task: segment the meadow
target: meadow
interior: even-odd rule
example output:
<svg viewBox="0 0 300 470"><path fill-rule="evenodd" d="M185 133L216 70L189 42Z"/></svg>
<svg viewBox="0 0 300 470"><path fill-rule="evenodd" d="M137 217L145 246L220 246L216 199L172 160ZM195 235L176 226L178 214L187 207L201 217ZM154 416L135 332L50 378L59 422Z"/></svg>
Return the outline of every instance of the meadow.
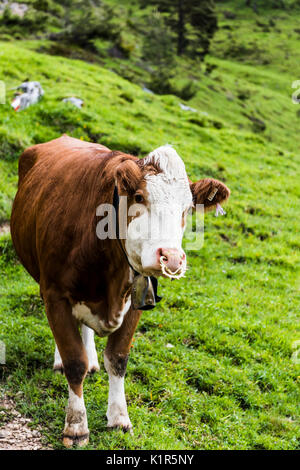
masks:
<svg viewBox="0 0 300 470"><path fill-rule="evenodd" d="M6 104L0 106L0 224L9 221L12 201L16 191L18 157L27 146L55 138L64 133L140 156L165 143L172 144L184 160L190 178L194 180L209 176L225 181L232 193L224 217L215 218L213 213L205 214L205 241L201 249L187 253L189 268L186 278L175 282L160 281L160 292L165 299L152 311L144 312L135 336L126 376L126 393L129 413L134 429L134 435L106 431L108 378L104 369L102 355L105 339L96 338L101 371L85 380L85 399L91 435L88 449L299 449L299 392L300 370L297 354L300 339L299 318L300 299L299 240L300 157L299 146L300 104L292 103L292 82L300 80L299 61L299 20L288 12L266 13L261 27L255 14L241 9L234 21L226 20L220 8L220 27L206 61L211 71L207 74L193 69L188 60L179 64L179 70L198 82L198 92L188 103L175 95L152 95L103 66L37 52L42 44L39 40L0 41L0 79L4 80L8 91ZM0 339L5 342L7 350L6 366L0 366L0 392L12 396L20 413L31 418L33 426L41 426L45 441L60 450L68 386L64 377L52 372L54 344L37 286L16 259L9 234L0 236ZM30 73L30 78L41 82L46 94L38 104L16 114L11 107L12 88L22 82ZM80 110L61 102L67 96L77 96L85 100L85 106ZM184 102L198 111L183 111L179 104ZM225 9L235 7L232 1Z"/></svg>

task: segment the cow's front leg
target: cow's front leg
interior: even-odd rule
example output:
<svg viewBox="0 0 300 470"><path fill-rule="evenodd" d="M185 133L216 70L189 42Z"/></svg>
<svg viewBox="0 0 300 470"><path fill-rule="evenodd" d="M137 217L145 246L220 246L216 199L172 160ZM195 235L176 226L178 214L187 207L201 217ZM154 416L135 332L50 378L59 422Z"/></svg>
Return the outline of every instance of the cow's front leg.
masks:
<svg viewBox="0 0 300 470"><path fill-rule="evenodd" d="M47 292L44 296L47 315L62 361L63 369L67 378L69 387L69 397L63 435L63 442L66 447L70 447L74 444L81 446L88 444L89 434L86 412L83 395L83 382L88 369L88 357L79 332L77 322L72 313L72 309L70 303L65 299L60 298L55 294Z"/></svg>
<svg viewBox="0 0 300 470"><path fill-rule="evenodd" d="M108 424L108 428L122 428L125 432L133 428L128 415L124 386L124 379L132 338L142 312L129 309L120 328L109 336L106 348L104 354L104 362L106 370L109 376L109 391L107 415Z"/></svg>

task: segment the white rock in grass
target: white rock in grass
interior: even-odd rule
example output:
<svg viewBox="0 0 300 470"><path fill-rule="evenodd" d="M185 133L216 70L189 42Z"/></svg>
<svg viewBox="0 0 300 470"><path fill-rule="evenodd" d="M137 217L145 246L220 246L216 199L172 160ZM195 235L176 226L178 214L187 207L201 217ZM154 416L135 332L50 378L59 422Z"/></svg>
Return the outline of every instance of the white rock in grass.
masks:
<svg viewBox="0 0 300 470"><path fill-rule="evenodd" d="M65 102L69 102L79 109L81 109L84 104L84 101L82 99L74 97L69 97L71 98L65 98L61 101Z"/></svg>
<svg viewBox="0 0 300 470"><path fill-rule="evenodd" d="M184 103L179 103L180 108L185 111L197 112L197 110L196 109L189 106L182 104Z"/></svg>

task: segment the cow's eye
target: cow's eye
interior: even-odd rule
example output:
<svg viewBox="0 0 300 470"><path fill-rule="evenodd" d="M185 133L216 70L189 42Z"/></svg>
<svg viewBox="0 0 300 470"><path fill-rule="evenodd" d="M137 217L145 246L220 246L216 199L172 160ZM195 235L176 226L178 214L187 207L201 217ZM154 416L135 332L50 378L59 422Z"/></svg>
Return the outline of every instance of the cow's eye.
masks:
<svg viewBox="0 0 300 470"><path fill-rule="evenodd" d="M143 196L141 194L137 194L133 197L135 197L135 202L138 203L142 203L144 200Z"/></svg>

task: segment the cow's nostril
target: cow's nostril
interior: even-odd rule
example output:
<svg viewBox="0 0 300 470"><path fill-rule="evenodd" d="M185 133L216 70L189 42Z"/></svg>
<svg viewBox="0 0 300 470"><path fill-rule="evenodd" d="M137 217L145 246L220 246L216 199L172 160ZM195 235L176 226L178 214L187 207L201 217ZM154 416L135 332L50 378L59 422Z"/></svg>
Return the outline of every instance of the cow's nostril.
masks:
<svg viewBox="0 0 300 470"><path fill-rule="evenodd" d="M159 257L163 256L163 252L162 248L158 248L157 250L157 254Z"/></svg>
<svg viewBox="0 0 300 470"><path fill-rule="evenodd" d="M164 274L166 274L166 269L170 275L175 275L180 272L183 272L184 266L184 261L186 257L185 253L180 250L173 248L158 248L156 252L157 258L157 262L160 266Z"/></svg>
<svg viewBox="0 0 300 470"><path fill-rule="evenodd" d="M160 265L161 269L163 275L172 279L178 279L183 276L185 271L184 262L186 256L181 250L174 248L160 248L156 251L157 255L158 261Z"/></svg>
<svg viewBox="0 0 300 470"><path fill-rule="evenodd" d="M168 257L162 248L159 248L157 251L157 256L160 261L162 259L166 264L168 261Z"/></svg>

